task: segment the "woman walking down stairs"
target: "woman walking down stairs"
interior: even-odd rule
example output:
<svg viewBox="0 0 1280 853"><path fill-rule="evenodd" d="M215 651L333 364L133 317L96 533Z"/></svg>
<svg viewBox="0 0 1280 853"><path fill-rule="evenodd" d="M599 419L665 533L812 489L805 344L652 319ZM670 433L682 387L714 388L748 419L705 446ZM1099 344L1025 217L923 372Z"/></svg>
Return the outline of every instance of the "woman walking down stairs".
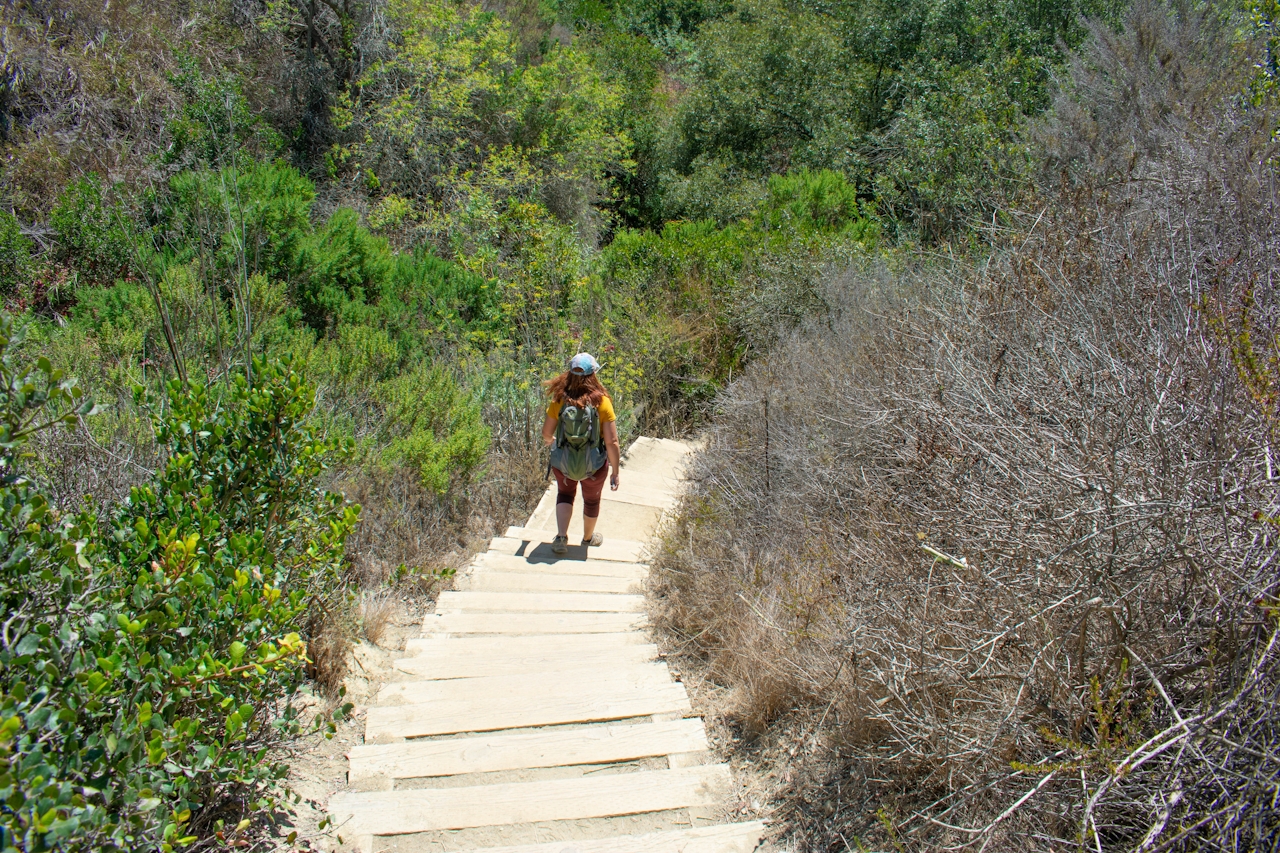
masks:
<svg viewBox="0 0 1280 853"><path fill-rule="evenodd" d="M441 594L435 613L426 617L422 639L408 641L412 656L395 662L402 680L384 685L366 716L365 743L349 753L349 791L334 795L328 807L334 830L352 850L417 853L749 853L762 842L762 822L720 823L716 819L733 786L727 765L709 763L703 720L693 716L684 685L674 681L645 632L642 551L674 497L687 444L641 437L629 450L623 464L626 487L605 494L599 525L605 539L600 547L570 546L567 555L554 556L556 488L550 488L524 528L510 528L459 577L458 590ZM581 542L581 515L570 530L569 542Z"/></svg>

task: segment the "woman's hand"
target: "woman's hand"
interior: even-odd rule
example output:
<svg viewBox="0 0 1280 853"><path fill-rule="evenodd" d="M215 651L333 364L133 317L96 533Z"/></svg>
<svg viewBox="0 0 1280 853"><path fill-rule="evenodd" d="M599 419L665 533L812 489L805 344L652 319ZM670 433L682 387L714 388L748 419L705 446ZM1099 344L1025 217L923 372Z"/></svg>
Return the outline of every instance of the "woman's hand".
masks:
<svg viewBox="0 0 1280 853"><path fill-rule="evenodd" d="M611 474L610 481L610 487L612 491L617 491L620 485L618 469L614 468Z"/></svg>

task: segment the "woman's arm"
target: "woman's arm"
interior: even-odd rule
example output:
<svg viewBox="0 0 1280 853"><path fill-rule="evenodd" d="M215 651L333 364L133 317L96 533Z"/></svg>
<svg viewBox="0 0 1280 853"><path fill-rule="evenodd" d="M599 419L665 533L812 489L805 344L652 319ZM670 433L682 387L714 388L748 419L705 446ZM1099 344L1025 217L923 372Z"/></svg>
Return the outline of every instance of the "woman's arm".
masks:
<svg viewBox="0 0 1280 853"><path fill-rule="evenodd" d="M544 444L549 445L554 441L555 433L557 426L557 419L548 414L545 418L542 430L542 437Z"/></svg>
<svg viewBox="0 0 1280 853"><path fill-rule="evenodd" d="M619 486L620 450L618 435L615 421L607 421L602 426L602 432L610 465L612 470L610 482L611 490L617 490Z"/></svg>

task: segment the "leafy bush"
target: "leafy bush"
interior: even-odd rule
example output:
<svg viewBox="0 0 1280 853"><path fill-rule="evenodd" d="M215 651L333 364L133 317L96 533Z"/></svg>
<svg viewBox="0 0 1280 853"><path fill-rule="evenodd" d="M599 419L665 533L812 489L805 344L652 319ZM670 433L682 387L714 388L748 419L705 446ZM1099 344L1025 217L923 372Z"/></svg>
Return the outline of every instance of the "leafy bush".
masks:
<svg viewBox="0 0 1280 853"><path fill-rule="evenodd" d="M608 194L604 186L609 174L630 171L630 143L623 128L622 95L619 86L604 79L586 53L571 45L548 44L536 64L520 64L518 39L510 24L481 7L428 0L398 0L390 5L389 17L401 36L388 44L384 59L370 67L340 99L334 122L347 138L330 153L331 171L356 178L369 189L440 203L446 216L464 212L475 204L471 196L486 192L502 206L509 200L544 201L562 220L590 220L590 205Z"/></svg>
<svg viewBox="0 0 1280 853"><path fill-rule="evenodd" d="M989 209L993 199L1017 182L1026 161L1014 135L1026 116L1036 114L1049 104L1049 77L1061 45L1076 45L1087 35L1081 16L1112 16L1114 3L1086 0L1030 9L1016 0L975 7L921 0L894 4L873 3L841 5L752 0L705 24L698 33L692 86L676 107L676 128L660 154L673 174L663 175L663 186L677 186L709 163L721 163L757 177L799 168L840 170L852 179L861 198L880 202L881 213L894 224L931 240L955 233L966 217Z"/></svg>
<svg viewBox="0 0 1280 853"><path fill-rule="evenodd" d="M169 181L169 193L165 200L163 244L170 263L185 263L204 254L216 266L225 282L260 273L271 279L288 280L295 271L298 255L311 231L310 215L316 192L313 183L292 167L279 162L245 160L241 165L213 170L187 170L176 175Z"/></svg>
<svg viewBox="0 0 1280 853"><path fill-rule="evenodd" d="M245 96L240 78L233 73L204 75L194 57L184 56L178 59L179 71L169 75L169 81L183 100L180 110L168 120L169 145L163 156L165 163L183 163L218 168L236 165L236 155L243 146L253 143L266 154L279 149L282 143L280 135L267 126L261 115L255 113Z"/></svg>
<svg viewBox="0 0 1280 853"><path fill-rule="evenodd" d="M286 767L267 750L300 730L293 699L305 676L307 614L342 591L336 577L358 510L314 487L334 448L306 426L312 393L289 367L257 362L253 386L240 375L220 389L169 385L164 398L143 401L153 413L157 439L170 451L163 469L110 517L56 512L21 468L21 449L34 432L90 413L77 388L43 359L32 369L15 363L13 322L0 320L0 501L1 595L10 626L0 650L0 795L0 846L7 850L172 850L270 807Z"/></svg>
<svg viewBox="0 0 1280 853"><path fill-rule="evenodd" d="M415 471L424 487L438 494L461 489L468 484L487 454L491 435L489 428L482 422L479 404L440 366L421 366L381 384L375 397L385 411L384 434L385 448L380 454L383 464L404 465Z"/></svg>
<svg viewBox="0 0 1280 853"><path fill-rule="evenodd" d="M376 312L377 319L396 339L406 355L421 352L431 339L436 339L436 350L462 335L485 332L495 334L502 332L503 320L500 302L500 290L496 283L472 272L459 265L439 258L423 247L411 254L403 253L396 256L389 283L383 293Z"/></svg>
<svg viewBox="0 0 1280 853"><path fill-rule="evenodd" d="M296 263L295 299L307 323L320 332L327 329L349 304L360 306L377 300L392 270L392 255L386 240L375 236L360 224L358 215L352 210L340 207L324 226L302 243Z"/></svg>
<svg viewBox="0 0 1280 853"><path fill-rule="evenodd" d="M120 200L106 198L100 178L92 173L69 185L59 197L48 221L56 236L54 258L76 270L87 282L111 285L116 279L129 277L136 271L138 254L135 237L130 231L133 222Z"/></svg>
<svg viewBox="0 0 1280 853"><path fill-rule="evenodd" d="M863 216L863 208L855 187L844 174L828 170L811 171L802 170L788 174L770 176L768 183L768 197L762 205L760 217L771 229L793 228L804 234L849 232L848 236L860 242L874 242L878 232L875 221Z"/></svg>
<svg viewBox="0 0 1280 853"><path fill-rule="evenodd" d="M21 284L26 283L31 261L30 255L32 244L21 232L19 223L12 213L0 210L0 295L5 296L13 294Z"/></svg>

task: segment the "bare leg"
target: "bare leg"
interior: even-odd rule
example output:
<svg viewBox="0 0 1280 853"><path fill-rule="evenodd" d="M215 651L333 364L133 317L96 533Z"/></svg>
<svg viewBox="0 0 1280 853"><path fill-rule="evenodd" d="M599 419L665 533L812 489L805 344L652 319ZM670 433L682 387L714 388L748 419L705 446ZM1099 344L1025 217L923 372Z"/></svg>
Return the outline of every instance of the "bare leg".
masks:
<svg viewBox="0 0 1280 853"><path fill-rule="evenodd" d="M598 519L594 517L585 517L584 515L583 526L584 533L583 538L583 542L589 542L593 535Z"/></svg>
<svg viewBox="0 0 1280 853"><path fill-rule="evenodd" d="M556 506L556 513L558 532L559 536L567 536L568 527L573 513L573 504L565 503L558 503ZM594 520L588 520L592 522L594 528Z"/></svg>

